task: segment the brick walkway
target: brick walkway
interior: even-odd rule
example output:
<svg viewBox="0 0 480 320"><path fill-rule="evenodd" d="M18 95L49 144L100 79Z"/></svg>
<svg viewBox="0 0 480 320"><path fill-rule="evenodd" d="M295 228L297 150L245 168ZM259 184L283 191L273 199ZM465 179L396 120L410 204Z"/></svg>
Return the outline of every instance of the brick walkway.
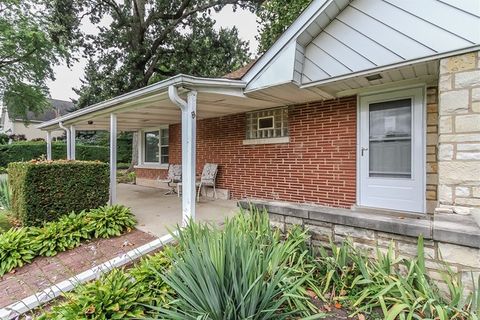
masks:
<svg viewBox="0 0 480 320"><path fill-rule="evenodd" d="M135 228L134 230L119 237L107 239L100 239L87 242L76 248L59 254L53 257L41 257L37 258L31 263L21 268L17 268L16 271L5 275L0 280L0 308L27 297L54 284L67 279L119 255L154 240L156 238Z"/></svg>

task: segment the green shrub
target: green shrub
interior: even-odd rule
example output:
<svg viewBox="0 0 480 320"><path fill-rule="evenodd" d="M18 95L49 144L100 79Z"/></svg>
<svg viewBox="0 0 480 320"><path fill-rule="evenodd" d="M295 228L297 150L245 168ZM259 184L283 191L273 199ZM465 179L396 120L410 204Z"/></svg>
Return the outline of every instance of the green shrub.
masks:
<svg viewBox="0 0 480 320"><path fill-rule="evenodd" d="M250 215L241 214L227 221L223 229L210 225L191 222L187 228L178 230L178 241L181 251L173 254L175 263L170 271L164 277L165 282L175 291L177 298L172 298L168 308L159 308L161 319L285 319L297 317L310 311L308 295L302 295L299 289L305 285L310 273L302 267L305 262L305 242L307 238L305 232L296 232L282 242L278 232L272 230L269 225L268 216L257 212ZM296 256L296 262L288 258Z"/></svg>
<svg viewBox="0 0 480 320"><path fill-rule="evenodd" d="M12 229L6 233L0 234L0 276L25 263L30 262L35 256L53 256L60 252L71 249L80 245L83 240L100 237L106 238L110 236L117 235L129 230L133 227L135 222L133 215L129 209L118 205L111 207L104 207L88 212L82 212L78 214L72 213L61 218L58 221L47 223L42 227L26 227L19 229ZM95 232L95 228L102 228L102 233ZM100 215L102 222L98 223L96 220Z"/></svg>
<svg viewBox="0 0 480 320"><path fill-rule="evenodd" d="M114 236L119 236L123 231L123 230L132 228L137 223L129 208L118 205L106 206L91 210L88 216L86 216L87 223L91 226L95 238L108 238Z"/></svg>
<svg viewBox="0 0 480 320"><path fill-rule="evenodd" d="M29 142L18 142L7 145L0 144L0 166L6 167L10 162L18 162L34 160L46 155L46 142ZM109 162L109 147L107 146L76 144L76 159L86 161L96 161ZM52 145L52 155L53 159L66 159L66 144L63 142L54 142ZM117 161L121 163L130 163L131 159L131 147L118 145Z"/></svg>
<svg viewBox="0 0 480 320"><path fill-rule="evenodd" d="M55 220L70 212L79 212L101 206L107 203L109 195L109 173L107 164L98 162L76 161L37 161L9 163L9 177L12 193L12 212L26 226L38 226L46 222Z"/></svg>
<svg viewBox="0 0 480 320"><path fill-rule="evenodd" d="M11 229L0 235L0 276L14 269L14 268L23 266L25 263L29 263L35 257L38 247L34 240L34 236L32 236L31 231L27 228L21 228L17 229Z"/></svg>

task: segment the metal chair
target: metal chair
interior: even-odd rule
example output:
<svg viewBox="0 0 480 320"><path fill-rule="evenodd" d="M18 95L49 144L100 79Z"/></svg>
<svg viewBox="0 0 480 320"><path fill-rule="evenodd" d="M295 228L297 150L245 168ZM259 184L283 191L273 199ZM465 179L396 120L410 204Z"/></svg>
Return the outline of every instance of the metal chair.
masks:
<svg viewBox="0 0 480 320"><path fill-rule="evenodd" d="M167 178L163 180L159 180L160 182L167 183L169 189L165 194L165 195L174 194L178 192L172 184L175 184L174 183L178 185L182 180L182 166L178 164L170 164L168 168L167 177Z"/></svg>
<svg viewBox="0 0 480 320"><path fill-rule="evenodd" d="M201 189L203 187L213 187L214 195L214 199L218 198L217 197L216 190L216 178L218 171L218 164L208 163L203 166L202 174L199 181L196 182L196 187L198 188L197 195L197 203L199 200ZM177 186L177 193L179 197L180 195L180 188L182 187L182 183L178 183Z"/></svg>

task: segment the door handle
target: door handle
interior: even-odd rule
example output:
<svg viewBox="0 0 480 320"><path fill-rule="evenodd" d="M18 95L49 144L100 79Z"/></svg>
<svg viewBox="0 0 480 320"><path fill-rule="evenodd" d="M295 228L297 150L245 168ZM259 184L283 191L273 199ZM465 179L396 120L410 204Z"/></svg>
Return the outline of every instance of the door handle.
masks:
<svg viewBox="0 0 480 320"><path fill-rule="evenodd" d="M364 156L364 152L368 150L368 148L366 147L361 147L361 156Z"/></svg>

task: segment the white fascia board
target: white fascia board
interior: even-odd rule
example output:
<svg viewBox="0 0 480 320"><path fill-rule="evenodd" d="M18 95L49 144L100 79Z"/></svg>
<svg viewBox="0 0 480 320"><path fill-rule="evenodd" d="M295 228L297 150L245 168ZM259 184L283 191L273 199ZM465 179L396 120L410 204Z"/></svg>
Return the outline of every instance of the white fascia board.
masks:
<svg viewBox="0 0 480 320"><path fill-rule="evenodd" d="M254 79L284 48L287 44L293 40L311 24L321 12L322 12L335 0L316 0L311 3L293 23L278 39L259 59L248 71L241 79L247 83L248 83Z"/></svg>
<svg viewBox="0 0 480 320"><path fill-rule="evenodd" d="M58 118L44 122L35 127L39 129L46 129L54 126L58 126L58 123L73 120L82 116L92 114L106 109L112 107L150 95L157 94L168 91L168 87L172 85L187 88L202 88L206 90L215 91L216 87L221 92L225 91L226 88L234 91L243 90L246 85L244 81L219 78L203 78L180 74L170 78L148 86L119 96L70 113Z"/></svg>
<svg viewBox="0 0 480 320"><path fill-rule="evenodd" d="M459 55L470 52L475 52L480 50L480 45L471 46L471 47L443 53L420 58L411 60L408 60L379 67L347 74L338 76L301 85L300 88L303 89L326 84L333 82L344 80L360 76L366 76L370 74L374 74L388 70L402 67L418 63L432 61L437 60L451 56Z"/></svg>

